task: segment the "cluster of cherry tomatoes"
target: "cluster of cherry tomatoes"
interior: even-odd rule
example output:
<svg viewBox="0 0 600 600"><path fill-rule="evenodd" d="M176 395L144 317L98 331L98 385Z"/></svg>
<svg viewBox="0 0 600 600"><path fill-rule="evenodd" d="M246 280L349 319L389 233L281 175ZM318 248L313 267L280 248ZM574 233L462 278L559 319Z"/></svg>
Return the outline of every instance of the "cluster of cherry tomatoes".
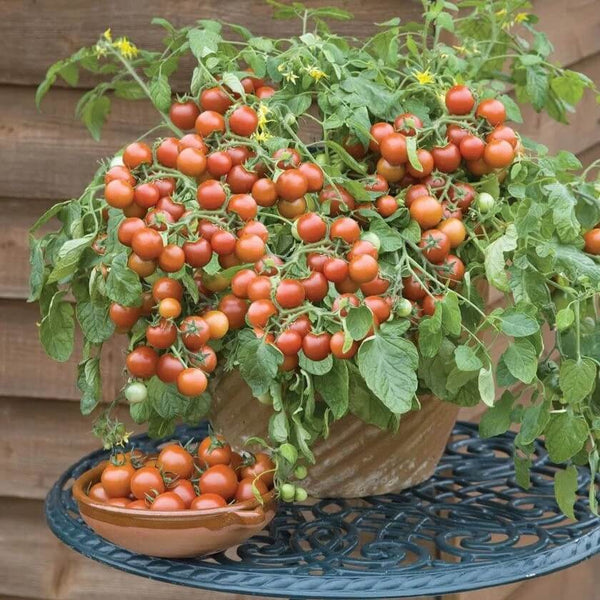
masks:
<svg viewBox="0 0 600 600"><path fill-rule="evenodd" d="M347 152L373 166L373 172L363 183L373 202L358 201L341 185L334 185L316 161L304 160L296 148L282 148L267 154L255 134L266 121L268 100L276 91L250 75L242 81L245 91L263 100L251 107L223 86L203 90L198 105L192 100L173 103L169 114L173 123L188 134L156 140L152 147L140 141L126 146L121 165L112 166L105 175L104 197L109 205L124 212L118 228L118 241L131 249L127 265L143 279L145 292L138 308L112 304L109 314L120 332L130 330L141 316L148 320L144 339L131 351L126 360L131 377L143 380L156 375L165 383L175 383L182 394L192 396L203 393L218 361L210 342L247 326L283 353L283 372L297 368L301 350L307 358L318 362L331 354L343 360L356 355L360 342L347 339L342 321L351 306L367 305L373 316L372 330L392 316L432 315L442 287L460 284L466 266L454 252L469 236L463 220L476 198L483 213L485 198L467 180L510 166L521 146L515 131L504 124L507 112L499 100L487 99L477 103L467 86L455 86L446 93L447 118L446 143L429 148L415 147L416 159L409 157L409 137L429 139L419 116L401 113L393 123L374 123L368 148L346 141ZM422 237L414 252L422 255L426 264L403 279L399 294L389 294L391 281L379 268L380 238L369 230L368 208L392 222L402 206L421 227ZM294 253L280 256L270 246L273 228L286 222L295 241ZM192 303L176 274L191 268L201 301ZM144 390L129 389L132 401L140 400ZM206 268L218 260L217 270Z"/></svg>
<svg viewBox="0 0 600 600"><path fill-rule="evenodd" d="M191 447L173 443L164 446L157 457L150 457L138 450L114 455L102 472L100 481L89 488L88 495L93 500L110 505L132 509L159 511L200 510L213 509L264 497L273 487L275 465L266 453L259 452L255 454L246 453L242 455L232 450L231 446L221 436L211 435L201 441L193 453Z"/></svg>

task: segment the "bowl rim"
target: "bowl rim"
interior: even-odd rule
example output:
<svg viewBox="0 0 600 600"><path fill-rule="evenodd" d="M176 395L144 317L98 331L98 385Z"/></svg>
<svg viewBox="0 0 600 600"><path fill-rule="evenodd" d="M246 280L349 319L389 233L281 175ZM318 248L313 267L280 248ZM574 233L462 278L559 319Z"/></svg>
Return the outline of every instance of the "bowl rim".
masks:
<svg viewBox="0 0 600 600"><path fill-rule="evenodd" d="M262 496L262 503L256 499L252 499L218 508L193 510L189 509L174 511L157 511L132 509L109 505L90 498L85 491L89 486L100 482L100 475L109 461L104 460L81 474L74 482L71 489L72 494L78 505L88 507L95 512L100 511L108 514L132 517L139 521L163 521L167 519L171 521L177 521L232 514L249 515L253 512L263 513L266 509L276 501L276 491L272 489Z"/></svg>

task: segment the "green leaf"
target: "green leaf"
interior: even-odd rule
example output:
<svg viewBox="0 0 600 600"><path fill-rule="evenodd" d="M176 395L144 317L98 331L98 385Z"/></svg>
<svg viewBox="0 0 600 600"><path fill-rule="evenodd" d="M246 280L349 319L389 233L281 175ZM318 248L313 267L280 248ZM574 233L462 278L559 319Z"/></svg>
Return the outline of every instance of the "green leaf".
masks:
<svg viewBox="0 0 600 600"><path fill-rule="evenodd" d="M583 97L584 89L590 85L579 75L581 74L569 70L565 70L562 75L552 78L551 83L551 88L561 100L572 106L576 105Z"/></svg>
<svg viewBox="0 0 600 600"><path fill-rule="evenodd" d="M595 362L588 358L584 358L580 361L572 360L563 360L560 367L559 378L559 382L560 388L563 393L564 402L568 404L579 402L587 397L592 392L597 376L597 368Z"/></svg>
<svg viewBox="0 0 600 600"><path fill-rule="evenodd" d="M572 242L578 237L581 228L575 210L577 205L577 201L575 197L570 191L568 187L561 183L552 183L543 187L549 192L548 199L548 204L553 208L553 219L559 238L564 242Z"/></svg>
<svg viewBox="0 0 600 600"><path fill-rule="evenodd" d="M109 306L108 302L97 300L89 300L91 301L78 302L76 308L77 319L81 327L83 334L87 341L95 344L99 344L111 337L115 329L114 323L109 319Z"/></svg>
<svg viewBox="0 0 600 600"><path fill-rule="evenodd" d="M30 263L29 290L28 302L32 302L38 300L44 285L45 275L44 255L43 254L41 241L36 239L30 235L29 238L30 252L29 265Z"/></svg>
<svg viewBox="0 0 600 600"><path fill-rule="evenodd" d="M130 405L129 408L131 417L135 423L140 424L147 422L149 420L152 413L152 406L150 401L147 399L142 402L135 403Z"/></svg>
<svg viewBox="0 0 600 600"><path fill-rule="evenodd" d="M149 89L152 101L157 109L164 112L168 110L171 104L171 89L167 77L161 74L160 74L150 82Z"/></svg>
<svg viewBox="0 0 600 600"><path fill-rule="evenodd" d="M526 490L530 488L530 471L532 464L531 459L515 455L514 457L515 477L517 484Z"/></svg>
<svg viewBox="0 0 600 600"><path fill-rule="evenodd" d="M515 337L525 337L538 332L540 328L539 324L535 318L527 314L520 312L518 308L512 307L503 312L500 316L500 329L506 334Z"/></svg>
<svg viewBox="0 0 600 600"><path fill-rule="evenodd" d="M409 161L412 167L418 171L422 171L423 167L419 160L417 153L417 149L416 136L409 136L406 138L406 142L408 157Z"/></svg>
<svg viewBox="0 0 600 600"><path fill-rule="evenodd" d="M326 374L314 377L315 390L330 408L335 419L339 419L345 415L348 411L349 403L349 378L347 365L345 360L334 359L332 367Z"/></svg>
<svg viewBox="0 0 600 600"><path fill-rule="evenodd" d="M145 98L145 92L139 85L137 82L132 80L133 81L116 81L113 85L115 96L121 98L129 100L137 100Z"/></svg>
<svg viewBox="0 0 600 600"><path fill-rule="evenodd" d="M365 166L358 162L341 146L337 143L331 140L326 140L324 144L337 154L343 162L344 164L357 173L365 174L366 170Z"/></svg>
<svg viewBox="0 0 600 600"><path fill-rule="evenodd" d="M359 341L366 337L367 334L373 325L373 315L369 308L365 305L358 307L351 307L348 309L348 313L345 319L346 328L353 340Z"/></svg>
<svg viewBox="0 0 600 600"><path fill-rule="evenodd" d="M430 358L434 356L438 353L442 340L442 329L441 306L437 304L434 315L428 318L425 318L420 321L418 329L419 333L418 342L420 351L424 357Z"/></svg>
<svg viewBox="0 0 600 600"><path fill-rule="evenodd" d="M37 220L34 224L30 229L30 233L34 232L49 221L56 216L67 206L71 204L72 200L68 200L55 204L49 209L41 216Z"/></svg>
<svg viewBox="0 0 600 600"><path fill-rule="evenodd" d="M358 355L358 363L360 372L368 386L379 399L395 414L401 414L411 410L418 383L416 373L418 365L418 353L414 345L406 339L385 336L385 332L378 332L374 337L366 340L361 345Z"/></svg>
<svg viewBox="0 0 600 600"><path fill-rule="evenodd" d="M99 141L102 128L110 111L111 104L110 99L106 96L92 97L82 106L80 115L83 122L86 126L95 141Z"/></svg>
<svg viewBox="0 0 600 600"><path fill-rule="evenodd" d="M333 366L333 358L330 353L325 359L318 361L309 360L302 351L299 354L299 365L301 369L313 375L323 375L329 372Z"/></svg>
<svg viewBox="0 0 600 600"><path fill-rule="evenodd" d="M255 396L259 396L266 393L269 389L270 384L277 374L279 365L283 362L283 355L279 350L270 344L265 343L264 340L257 338L248 331L248 335L240 336L240 346L237 354L237 358L241 375L251 388Z"/></svg>
<svg viewBox="0 0 600 600"><path fill-rule="evenodd" d="M456 347L454 353L456 365L461 371L476 371L482 368L482 362L477 356L474 350L468 346L462 345Z"/></svg>
<svg viewBox="0 0 600 600"><path fill-rule="evenodd" d="M243 98L245 98L245 91L243 87L239 78L235 74L231 73L222 73L222 80L223 84L227 86L231 90L235 93L239 94Z"/></svg>
<svg viewBox="0 0 600 600"><path fill-rule="evenodd" d="M63 299L65 294L65 291L58 291L53 296L50 302L47 314L42 320L40 327L40 339L43 346L48 355L55 360L60 362L64 362L68 360L72 354L74 343L74 326L73 309L71 305Z"/></svg>
<svg viewBox="0 0 600 600"><path fill-rule="evenodd" d="M340 8L334 7L323 7L319 8L313 9L311 11L312 15L322 18L328 19L341 20L350 20L353 18L353 14Z"/></svg>
<svg viewBox="0 0 600 600"><path fill-rule="evenodd" d="M507 119L516 123L522 123L523 120L520 109L518 105L509 95L503 94L497 98L504 104L506 111Z"/></svg>
<svg viewBox="0 0 600 600"><path fill-rule="evenodd" d="M270 417L268 430L269 436L275 443L280 443L286 442L289 437L289 427L288 420L284 412L276 412Z"/></svg>
<svg viewBox="0 0 600 600"><path fill-rule="evenodd" d="M527 339L518 339L506 349L502 356L502 358L509 372L517 379L525 383L531 383L536 376L538 363L538 356L535 347Z"/></svg>
<svg viewBox="0 0 600 600"><path fill-rule="evenodd" d="M494 241L485 250L485 257L484 261L486 277L490 284L497 288L498 290L506 292L510 290L506 268L506 260L504 256L505 253L515 250L517 246L517 231L515 225L511 223L507 226L505 234Z"/></svg>
<svg viewBox="0 0 600 600"><path fill-rule="evenodd" d="M441 303L442 309L442 328L444 332L453 336L459 336L461 332L461 325L462 319L457 294L453 291L448 291Z"/></svg>
<svg viewBox="0 0 600 600"><path fill-rule="evenodd" d="M106 282L106 293L109 299L125 306L138 306L141 304L142 292L142 286L138 275L127 266L127 254L124 252L119 254L113 259L109 273Z"/></svg>
<svg viewBox="0 0 600 600"><path fill-rule="evenodd" d="M479 433L482 438L488 438L503 434L510 428L512 407L514 402L514 397L509 392L505 392L493 408L488 409L483 415L479 424Z"/></svg>
<svg viewBox="0 0 600 600"><path fill-rule="evenodd" d="M172 384L167 384L163 382L157 377L153 377L147 384L148 394L148 398L157 414L165 420L169 420L182 415L185 411L188 399L177 391L177 388Z"/></svg>
<svg viewBox="0 0 600 600"><path fill-rule="evenodd" d="M557 267L564 269L571 278L576 279L583 276L588 278L591 284L595 286L600 285L600 264L595 261L572 245L553 244L552 247L555 255L555 259Z"/></svg>
<svg viewBox="0 0 600 600"><path fill-rule="evenodd" d="M559 414L555 414L551 416L550 422L545 432L545 437L546 445L551 461L558 463L563 463L578 453L583 447L589 435L589 431L587 423L584 417L567 412Z"/></svg>
<svg viewBox="0 0 600 600"><path fill-rule="evenodd" d="M554 488L555 486L555 496L560 509L566 516L574 520L576 519L574 512L574 505L577 497L578 481L578 472L576 466L570 465L565 469L555 473Z"/></svg>
<svg viewBox="0 0 600 600"><path fill-rule="evenodd" d="M559 331L564 331L570 328L573 323L574 323L575 317L574 311L571 308L567 307L558 311L556 317L556 326Z"/></svg>
<svg viewBox="0 0 600 600"><path fill-rule="evenodd" d="M478 389L481 396L481 400L488 406L494 406L496 391L492 367L491 365L487 368L481 367L478 376Z"/></svg>
<svg viewBox="0 0 600 600"><path fill-rule="evenodd" d="M526 446L532 443L541 436L550 419L549 402L542 402L540 404L528 407L523 411L520 430L516 439L517 444L521 446Z"/></svg>
<svg viewBox="0 0 600 600"><path fill-rule="evenodd" d="M216 53L219 44L221 40L221 36L213 31L197 29L193 29L188 32L188 39L192 53L199 61L209 55Z"/></svg>
<svg viewBox="0 0 600 600"><path fill-rule="evenodd" d="M91 233L81 238L66 241L61 247L58 254L54 268L48 278L48 283L58 282L72 275L76 270L80 258L84 250L92 244L95 234Z"/></svg>
<svg viewBox="0 0 600 600"><path fill-rule="evenodd" d="M367 108L364 105L354 110L346 121L346 123L350 130L364 146L368 146L370 139L370 130L371 124Z"/></svg>
<svg viewBox="0 0 600 600"><path fill-rule="evenodd" d="M382 253L395 251L404 247L405 242L401 234L396 230L391 227L380 217L375 217L370 221L369 230L374 233L379 237L381 244L380 252Z"/></svg>
<svg viewBox="0 0 600 600"><path fill-rule="evenodd" d="M99 358L91 358L84 361L78 365L78 376L77 385L82 394L80 401L80 410L83 415L89 415L96 407L101 399L101 386L100 363Z"/></svg>
<svg viewBox="0 0 600 600"><path fill-rule="evenodd" d="M208 415L211 403L211 396L207 393L203 393L202 395L193 397L186 397L187 403L184 410L183 419L185 423L196 426Z"/></svg>
<svg viewBox="0 0 600 600"><path fill-rule="evenodd" d="M454 32L455 28L454 25L454 21L451 15L445 12L441 12L436 19L436 23L441 29L445 29L450 32Z"/></svg>
<svg viewBox="0 0 600 600"><path fill-rule="evenodd" d="M549 85L548 73L533 66L526 69L526 80L525 89L533 107L537 112L541 111L545 104L548 97Z"/></svg>

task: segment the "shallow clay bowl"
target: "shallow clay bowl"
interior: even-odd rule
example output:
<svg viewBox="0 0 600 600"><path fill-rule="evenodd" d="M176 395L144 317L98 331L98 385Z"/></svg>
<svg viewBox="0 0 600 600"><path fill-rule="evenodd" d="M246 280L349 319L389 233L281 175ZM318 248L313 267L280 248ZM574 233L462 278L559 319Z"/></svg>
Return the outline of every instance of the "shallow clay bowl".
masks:
<svg viewBox="0 0 600 600"><path fill-rule="evenodd" d="M88 497L85 490L99 481L107 460L82 474L73 484L72 491L82 517L86 524L100 536L119 546L136 553L168 558L179 558L212 554L242 543L264 528L275 516L276 502L274 492L270 492L263 497L263 505L254 499L217 509L176 511L171 512L129 509L102 504Z"/></svg>

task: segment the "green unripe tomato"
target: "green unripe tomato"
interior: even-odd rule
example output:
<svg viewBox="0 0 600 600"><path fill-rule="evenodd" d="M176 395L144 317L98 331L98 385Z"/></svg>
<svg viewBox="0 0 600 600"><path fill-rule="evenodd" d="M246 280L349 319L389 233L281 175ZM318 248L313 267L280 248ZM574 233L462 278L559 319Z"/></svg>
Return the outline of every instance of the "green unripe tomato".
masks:
<svg viewBox="0 0 600 600"><path fill-rule="evenodd" d="M292 502L294 499L296 494L296 490L295 486L289 483L285 483L280 486L279 490L281 499L285 502Z"/></svg>
<svg viewBox="0 0 600 600"><path fill-rule="evenodd" d="M410 301L405 298L401 298L397 303L395 309L396 314L400 317L409 317L412 312L412 305Z"/></svg>
<svg viewBox="0 0 600 600"><path fill-rule="evenodd" d="M308 496L308 495L305 489L300 487L296 487L294 500L297 502L303 502L307 500Z"/></svg>
<svg viewBox="0 0 600 600"><path fill-rule="evenodd" d="M298 465L294 471L294 475L298 480L302 480L306 478L307 474L308 474L306 466L302 465Z"/></svg>
<svg viewBox="0 0 600 600"><path fill-rule="evenodd" d="M256 397L260 403L267 405L272 405L273 401L271 396L267 391L267 393L260 395Z"/></svg>
<svg viewBox="0 0 600 600"><path fill-rule="evenodd" d="M298 220L295 220L292 225L291 231L293 238L297 240L297 241L301 241L301 238L298 232Z"/></svg>
<svg viewBox="0 0 600 600"><path fill-rule="evenodd" d="M367 241L373 245L376 249L378 251L380 250L381 246L381 241L379 237L376 233L372 232L368 231L370 232L366 232L361 235L361 239Z"/></svg>
<svg viewBox="0 0 600 600"><path fill-rule="evenodd" d="M138 382L134 382L129 384L125 390L125 396L130 404L136 404L142 402L147 399L148 393L145 384Z"/></svg>
<svg viewBox="0 0 600 600"><path fill-rule="evenodd" d="M486 192L483 192L478 195L476 202L477 207L481 213L485 214L491 211L495 204L495 200L492 195Z"/></svg>
<svg viewBox="0 0 600 600"><path fill-rule="evenodd" d="M322 152L317 154L314 158L315 162L322 167L327 165L328 163L327 155Z"/></svg>

